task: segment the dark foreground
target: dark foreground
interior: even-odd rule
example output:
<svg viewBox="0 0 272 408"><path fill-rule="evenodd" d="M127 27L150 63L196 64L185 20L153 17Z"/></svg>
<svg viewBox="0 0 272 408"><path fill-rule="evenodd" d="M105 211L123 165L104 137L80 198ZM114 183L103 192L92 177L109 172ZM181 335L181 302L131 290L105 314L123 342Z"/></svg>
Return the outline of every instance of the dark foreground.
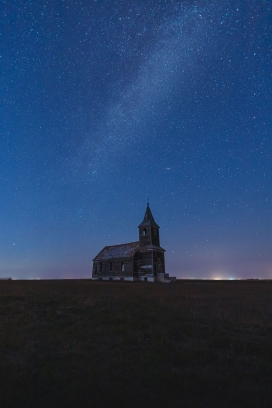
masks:
<svg viewBox="0 0 272 408"><path fill-rule="evenodd" d="M4 281L0 282L0 407L165 407L272 407L272 282L180 282L173 284L91 282L92 281Z"/></svg>

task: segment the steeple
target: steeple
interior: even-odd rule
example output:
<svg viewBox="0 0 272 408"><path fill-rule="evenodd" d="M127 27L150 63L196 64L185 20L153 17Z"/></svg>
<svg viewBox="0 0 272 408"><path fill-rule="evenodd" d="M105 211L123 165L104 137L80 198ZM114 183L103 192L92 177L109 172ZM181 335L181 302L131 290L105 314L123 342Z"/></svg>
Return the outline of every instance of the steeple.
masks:
<svg viewBox="0 0 272 408"><path fill-rule="evenodd" d="M159 228L160 228L156 223L155 221L148 203L147 202L147 206L143 221L142 222L138 227L139 229L139 240L142 244L147 245L151 245L160 246L159 233Z"/></svg>

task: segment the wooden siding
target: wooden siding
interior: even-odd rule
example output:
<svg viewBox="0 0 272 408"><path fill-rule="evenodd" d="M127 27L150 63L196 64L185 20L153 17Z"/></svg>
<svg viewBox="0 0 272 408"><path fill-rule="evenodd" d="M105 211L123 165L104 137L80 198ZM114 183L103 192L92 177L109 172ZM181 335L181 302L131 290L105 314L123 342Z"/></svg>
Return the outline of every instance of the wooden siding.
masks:
<svg viewBox="0 0 272 408"><path fill-rule="evenodd" d="M154 274L153 261L153 251L151 250L142 250L137 253L137 276L141 277L142 276L152 275Z"/></svg>
<svg viewBox="0 0 272 408"><path fill-rule="evenodd" d="M139 240L143 245L147 245L151 244L151 227L147 226L145 227L139 228ZM144 231L146 231L146 235L144 235Z"/></svg>
<svg viewBox="0 0 272 408"><path fill-rule="evenodd" d="M139 242L140 240L141 244L148 245L153 245L160 246L159 232L159 228L152 226L144 226L139 228ZM146 236L145 234L146 232Z"/></svg>
<svg viewBox="0 0 272 408"><path fill-rule="evenodd" d="M119 276L122 277L133 277L133 258L126 258L122 259L114 259L110 260L94 261L93 270L93 276L96 277L106 277L104 276L111 277ZM122 272L122 261L124 266L124 270ZM102 262L102 269L100 272L100 265ZM97 271L95 274L95 269L97 266ZM109 267L112 266L112 268Z"/></svg>

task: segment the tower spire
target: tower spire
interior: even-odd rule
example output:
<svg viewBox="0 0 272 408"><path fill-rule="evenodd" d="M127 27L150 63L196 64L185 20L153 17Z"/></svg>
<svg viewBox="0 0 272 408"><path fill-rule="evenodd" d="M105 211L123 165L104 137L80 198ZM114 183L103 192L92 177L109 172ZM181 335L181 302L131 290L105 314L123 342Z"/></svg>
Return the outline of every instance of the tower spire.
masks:
<svg viewBox="0 0 272 408"><path fill-rule="evenodd" d="M160 246L159 233L159 226L155 221L149 205L149 200L148 200L146 209L143 221L142 222L139 226L139 238L140 242L146 245L153 245Z"/></svg>

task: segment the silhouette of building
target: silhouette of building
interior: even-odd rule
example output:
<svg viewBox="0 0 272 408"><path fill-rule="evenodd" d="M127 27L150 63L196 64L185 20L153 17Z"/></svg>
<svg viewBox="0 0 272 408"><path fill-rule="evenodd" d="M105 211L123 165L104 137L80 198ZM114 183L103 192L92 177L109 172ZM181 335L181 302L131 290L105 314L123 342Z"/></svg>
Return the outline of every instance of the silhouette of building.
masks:
<svg viewBox="0 0 272 408"><path fill-rule="evenodd" d="M160 245L159 226L155 221L148 203L143 221L139 226L139 241L124 244L108 246L104 247L93 260L93 265L92 280L108 280L145 281L154 282L158 281L163 282L170 282L176 278L169 278L169 275L165 273L165 261L164 254L165 250Z"/></svg>

